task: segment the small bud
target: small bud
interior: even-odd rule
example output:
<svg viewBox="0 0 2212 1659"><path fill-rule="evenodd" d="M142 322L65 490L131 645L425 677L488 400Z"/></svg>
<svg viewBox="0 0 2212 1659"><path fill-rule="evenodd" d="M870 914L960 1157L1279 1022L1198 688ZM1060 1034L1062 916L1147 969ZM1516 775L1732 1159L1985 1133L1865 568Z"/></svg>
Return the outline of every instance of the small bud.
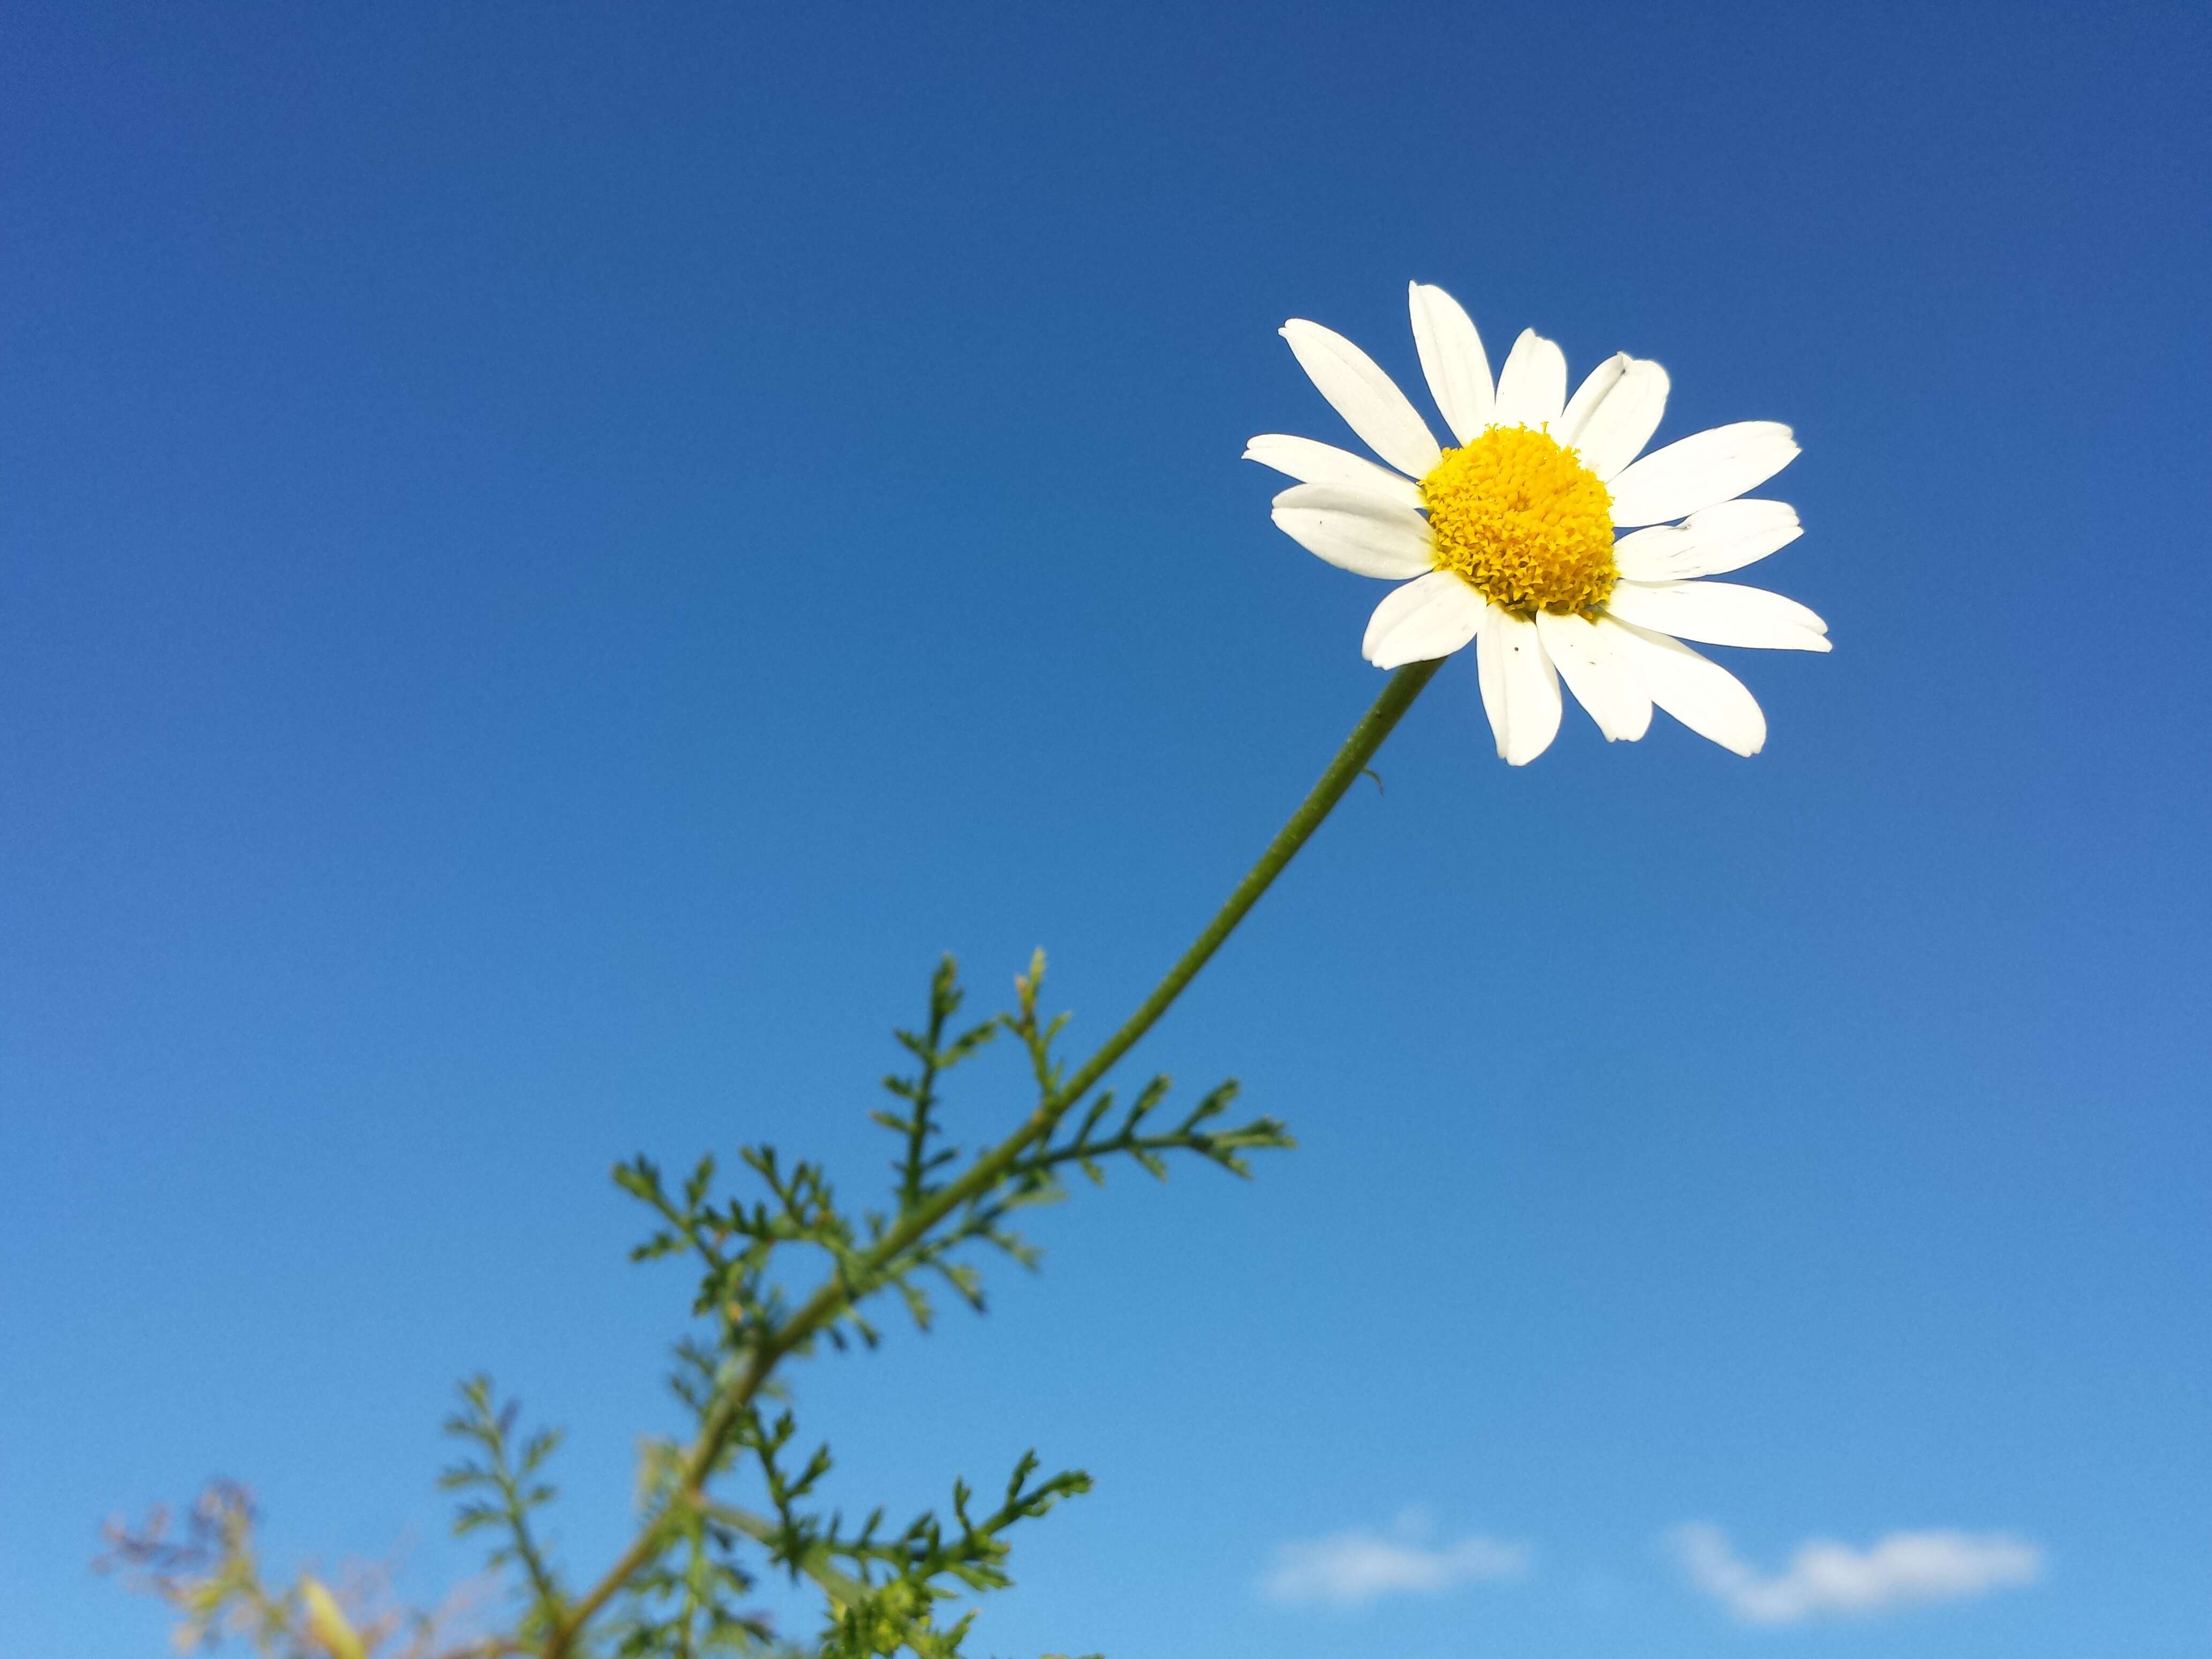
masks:
<svg viewBox="0 0 2212 1659"><path fill-rule="evenodd" d="M302 1576L300 1587L311 1636L334 1659L367 1659L367 1650L362 1638L344 1616L334 1597L323 1584L312 1577Z"/></svg>

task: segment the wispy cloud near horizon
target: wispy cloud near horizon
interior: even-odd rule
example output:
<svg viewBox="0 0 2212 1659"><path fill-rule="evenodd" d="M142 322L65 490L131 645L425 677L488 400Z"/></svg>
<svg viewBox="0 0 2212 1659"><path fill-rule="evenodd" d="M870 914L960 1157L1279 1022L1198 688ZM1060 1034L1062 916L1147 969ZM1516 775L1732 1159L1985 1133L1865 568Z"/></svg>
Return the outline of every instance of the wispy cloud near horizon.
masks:
<svg viewBox="0 0 2212 1659"><path fill-rule="evenodd" d="M1763 1574L1736 1554L1720 1528L1692 1522L1674 1529L1668 1540L1693 1584L1745 1624L1782 1626L1825 1617L1868 1617L1917 1605L1977 1597L1998 1589L2023 1587L2040 1578L2045 1560L2040 1547L2011 1535L1943 1530L1889 1533L1863 1550L1831 1540L1814 1538L1800 1545L1780 1573Z"/></svg>
<svg viewBox="0 0 2212 1659"><path fill-rule="evenodd" d="M1268 1600L1288 1604L1323 1604L1349 1609L1394 1594L1437 1594L1467 1583L1521 1577L1529 1570L1530 1551L1525 1543L1473 1535L1433 1547L1425 1545L1426 1524L1417 1510L1401 1516L1391 1536L1360 1528L1280 1546L1274 1567L1261 1584L1261 1592Z"/></svg>

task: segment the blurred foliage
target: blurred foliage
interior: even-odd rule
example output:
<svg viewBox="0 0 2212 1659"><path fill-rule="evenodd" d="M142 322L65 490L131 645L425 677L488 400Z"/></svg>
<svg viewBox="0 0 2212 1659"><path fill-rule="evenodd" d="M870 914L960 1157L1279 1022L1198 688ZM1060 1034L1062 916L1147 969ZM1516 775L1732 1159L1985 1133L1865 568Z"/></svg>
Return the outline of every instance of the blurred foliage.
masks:
<svg viewBox="0 0 2212 1659"><path fill-rule="evenodd" d="M180 1650L215 1647L227 1636L244 1639L269 1659L484 1659L524 1650L499 1638L462 1639L453 1630L467 1620L471 1596L465 1587L434 1613L403 1608L392 1594L389 1569L380 1564L354 1564L334 1589L305 1570L283 1589L273 1589L264 1578L256 1548L257 1513L249 1490L234 1481L210 1481L178 1524L167 1509L157 1506L139 1527L112 1520L101 1528L108 1549L94 1562L99 1571L118 1572L131 1589L157 1596L179 1613L172 1638Z"/></svg>

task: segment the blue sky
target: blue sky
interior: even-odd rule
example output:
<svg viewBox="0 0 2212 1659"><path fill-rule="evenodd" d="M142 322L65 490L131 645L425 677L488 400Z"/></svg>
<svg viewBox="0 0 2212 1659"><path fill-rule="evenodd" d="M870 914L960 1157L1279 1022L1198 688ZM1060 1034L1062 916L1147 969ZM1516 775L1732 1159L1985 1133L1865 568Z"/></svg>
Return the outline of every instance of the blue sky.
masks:
<svg viewBox="0 0 2212 1659"><path fill-rule="evenodd" d="M431 1484L453 1379L482 1368L569 1432L559 1541L583 1572L617 1547L684 1286L622 1260L640 1224L605 1167L767 1139L868 1182L884 1153L862 1117L942 950L992 999L1040 942L1079 1039L1110 1030L1241 871L1375 693L1358 641L1375 592L1276 533L1250 434L1342 434L1273 331L1293 314L1341 329L1414 386L1406 281L1454 291L1498 350L1533 324L1583 368L1623 348L1672 372L1665 439L1738 418L1790 422L1805 452L1774 486L1809 532L1754 574L1828 617L1834 655L1723 652L1768 711L1767 752L1741 762L1662 720L1640 745L1604 744L1582 715L1525 771L1493 758L1468 661L1449 665L1359 789L1136 1060L1196 1089L1231 1073L1304 1143L1254 1182L1119 1182L1041 1219L1044 1273L997 1275L994 1313L805 1374L799 1403L852 1498L913 1508L1036 1447L1099 1486L1023 1540L980 1651L1599 1659L2212 1652L2212 1376L2205 526L2212 486L2203 8L1846 7L193 8L17 4L0 76L0 1652L91 1659L162 1651L159 1615L88 1572L97 1521L233 1474L258 1487L279 1559L408 1551L420 1587L470 1570ZM1748 1620L1686 1570L1686 1525L1711 1526L1786 1614L1793 1551L1948 1530L2032 1551L2030 1577L1884 1615ZM1342 1607L1270 1600L1270 1578L1349 1534L1412 1587ZM957 1103L971 1139L1019 1108L1009 1055Z"/></svg>

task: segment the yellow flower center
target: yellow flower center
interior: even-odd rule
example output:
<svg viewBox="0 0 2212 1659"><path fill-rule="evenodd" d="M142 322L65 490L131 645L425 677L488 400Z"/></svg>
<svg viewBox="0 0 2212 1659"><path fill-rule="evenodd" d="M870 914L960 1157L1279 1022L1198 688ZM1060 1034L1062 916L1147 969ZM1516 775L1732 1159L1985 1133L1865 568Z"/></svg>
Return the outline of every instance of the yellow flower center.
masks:
<svg viewBox="0 0 2212 1659"><path fill-rule="evenodd" d="M1448 449L1419 486L1434 534L1436 568L1451 571L1500 607L1520 614L1593 612L1603 605L1616 583L1610 491L1576 454L1541 431L1517 426L1490 428L1463 447Z"/></svg>

